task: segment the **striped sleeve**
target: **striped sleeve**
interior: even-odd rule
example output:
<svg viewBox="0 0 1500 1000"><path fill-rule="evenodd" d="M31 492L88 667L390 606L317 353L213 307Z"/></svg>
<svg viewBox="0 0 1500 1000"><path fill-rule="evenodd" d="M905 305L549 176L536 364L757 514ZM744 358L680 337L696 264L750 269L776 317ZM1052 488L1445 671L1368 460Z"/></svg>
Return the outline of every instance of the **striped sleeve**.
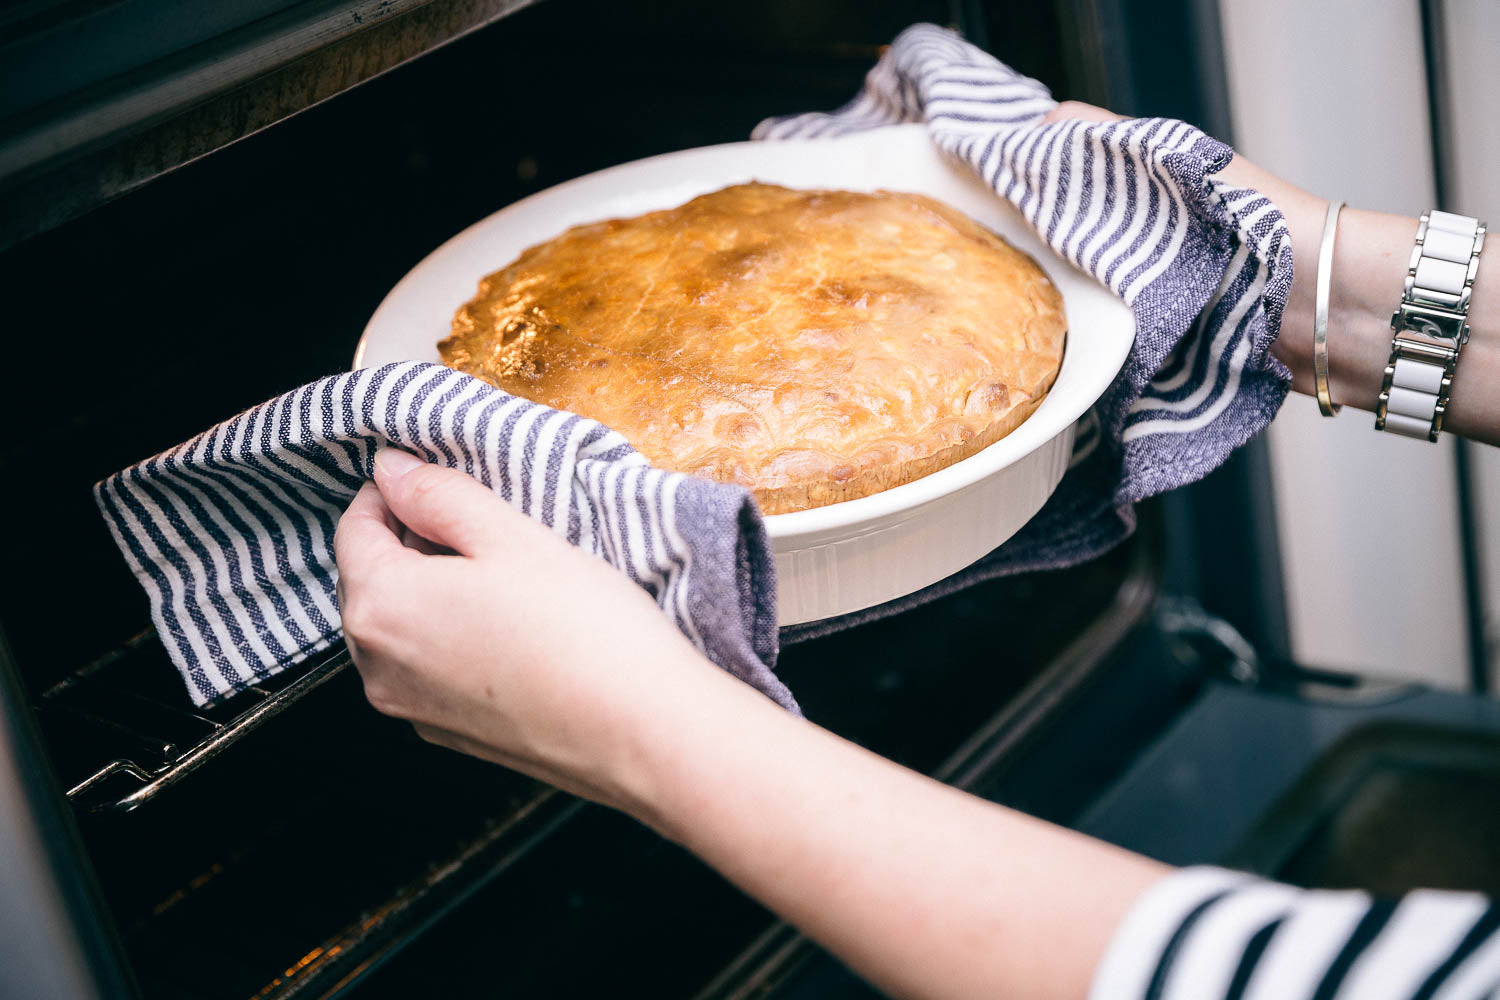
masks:
<svg viewBox="0 0 1500 1000"><path fill-rule="evenodd" d="M1089 1000L1479 1000L1500 994L1500 912L1495 902L1473 893L1419 890L1398 899L1380 899L1358 891L1304 890L1221 869L1200 867L1181 870L1156 883L1134 906L1116 932L1096 972Z"/></svg>

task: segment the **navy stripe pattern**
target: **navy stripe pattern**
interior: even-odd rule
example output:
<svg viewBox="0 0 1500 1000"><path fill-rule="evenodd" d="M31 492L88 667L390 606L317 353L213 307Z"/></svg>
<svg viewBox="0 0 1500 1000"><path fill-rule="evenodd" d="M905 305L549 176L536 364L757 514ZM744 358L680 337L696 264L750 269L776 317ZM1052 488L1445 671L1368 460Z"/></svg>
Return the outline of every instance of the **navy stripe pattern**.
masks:
<svg viewBox="0 0 1500 1000"><path fill-rule="evenodd" d="M1089 1000L1437 1000L1480 1000L1500 990L1500 909L1478 894L1421 890L1397 899L1376 899L1357 891L1302 890L1219 869L1189 868L1168 876L1147 891L1122 921L1097 970Z"/></svg>
<svg viewBox="0 0 1500 1000"><path fill-rule="evenodd" d="M1112 124L1040 121L1055 104L1044 85L1009 68L944 28L919 24L902 32L867 76L865 88L846 106L832 113L805 114L763 121L754 136L769 140L841 135L890 124L924 121L939 148L977 172L998 194L1009 200L1057 253L1108 286L1133 309L1138 328L1135 346L1120 376L1079 431L1071 470L1045 510L994 556L969 571L967 580L1027 569L1062 566L1092 558L1125 537L1134 525L1132 503L1203 477L1271 421L1291 384L1288 370L1269 354L1293 278L1290 239L1281 215L1268 199L1253 191L1231 187L1215 177L1233 155L1229 148L1183 121L1141 118ZM797 637L831 630L820 622L796 633ZM896 610L924 597L899 601Z"/></svg>
<svg viewBox="0 0 1500 1000"><path fill-rule="evenodd" d="M744 488L698 480L652 467L616 433L592 421L511 396L475 378L438 365L410 361L325 378L241 413L179 446L116 474L95 486L95 497L127 562L147 591L156 628L198 705L220 700L340 640L333 539L339 515L372 471L373 454L386 443L474 476L525 513L618 568L651 594L668 617L710 658L793 711L796 704L772 671L777 651L774 566L760 514Z"/></svg>

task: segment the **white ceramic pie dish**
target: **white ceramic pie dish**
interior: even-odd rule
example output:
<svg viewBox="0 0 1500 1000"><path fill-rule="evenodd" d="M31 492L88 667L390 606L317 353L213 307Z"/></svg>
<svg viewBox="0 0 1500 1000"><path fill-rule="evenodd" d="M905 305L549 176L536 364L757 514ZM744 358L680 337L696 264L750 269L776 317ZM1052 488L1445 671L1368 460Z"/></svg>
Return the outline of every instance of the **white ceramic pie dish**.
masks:
<svg viewBox="0 0 1500 1000"><path fill-rule="evenodd" d="M1054 387L1035 413L1009 435L975 455L919 480L865 498L765 518L777 564L779 617L782 625L814 621L863 609L914 592L963 568L1006 541L1042 507L1067 468L1077 421L1109 386L1128 354L1134 335L1133 315L1113 294L1051 252L1010 205L987 188L968 168L948 161L931 143L924 126L903 124L840 138L730 144L671 153L617 166L552 187L502 209L459 233L423 259L392 289L371 317L354 355L355 368L406 360L440 361L435 344L447 335L454 311L474 295L479 279L507 264L526 248L577 224L666 208L734 183L758 180L799 188L886 189L924 193L960 209L1036 258L1063 293L1069 328L1064 360Z"/></svg>

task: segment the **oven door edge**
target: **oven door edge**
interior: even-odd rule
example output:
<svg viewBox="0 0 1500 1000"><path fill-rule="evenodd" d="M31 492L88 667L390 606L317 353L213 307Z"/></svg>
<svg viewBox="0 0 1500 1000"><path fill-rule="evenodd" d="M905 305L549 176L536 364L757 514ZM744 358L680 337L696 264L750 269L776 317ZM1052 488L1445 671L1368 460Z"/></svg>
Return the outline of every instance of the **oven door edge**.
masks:
<svg viewBox="0 0 1500 1000"><path fill-rule="evenodd" d="M75 998L112 998L138 995L69 808L64 800L27 706L23 686L4 634L0 631L0 939L6 943L0 953L0 995Z"/></svg>

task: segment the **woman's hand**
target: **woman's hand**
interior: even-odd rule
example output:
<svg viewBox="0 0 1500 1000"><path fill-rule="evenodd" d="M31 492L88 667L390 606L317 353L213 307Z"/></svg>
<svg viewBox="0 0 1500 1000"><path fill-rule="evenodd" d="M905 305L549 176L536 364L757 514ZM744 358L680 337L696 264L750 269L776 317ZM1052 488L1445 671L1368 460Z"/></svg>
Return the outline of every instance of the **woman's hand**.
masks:
<svg viewBox="0 0 1500 1000"><path fill-rule="evenodd" d="M506 765L583 796L630 810L645 779L632 768L656 722L700 680L708 684L724 678L673 627L645 592L603 561L577 549L464 473L429 464L403 451L387 448L376 455L375 482L364 485L339 522L335 543L344 631L368 698L378 712L409 720L427 740Z"/></svg>
<svg viewBox="0 0 1500 1000"><path fill-rule="evenodd" d="M388 448L377 456L375 483L365 485L340 521L336 544L345 632L368 697L379 711L412 721L429 740L503 764L630 813L683 845L893 994L941 998L989 995L1081 997L1112 929L1131 901L1163 871L1159 866L979 800L914 774L796 717L700 657L641 590L604 562L573 548L469 477Z"/></svg>

